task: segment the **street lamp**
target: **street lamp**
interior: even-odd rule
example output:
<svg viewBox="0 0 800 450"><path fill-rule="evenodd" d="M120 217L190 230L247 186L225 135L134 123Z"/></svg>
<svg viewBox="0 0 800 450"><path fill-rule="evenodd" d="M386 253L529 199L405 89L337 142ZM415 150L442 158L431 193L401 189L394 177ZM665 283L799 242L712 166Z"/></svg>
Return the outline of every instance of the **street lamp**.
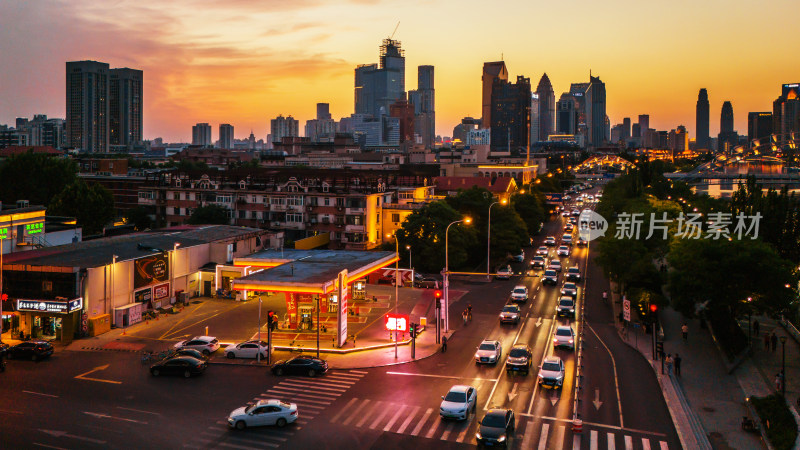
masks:
<svg viewBox="0 0 800 450"><path fill-rule="evenodd" d="M491 203L489 207L489 210L487 224L487 280L490 280L490 258L491 236L491 212L492 206L499 203L506 206L507 200L504 198L499 201Z"/></svg>
<svg viewBox="0 0 800 450"><path fill-rule="evenodd" d="M471 224L472 220L470 217L465 217L464 219L451 222L446 229L446 246L445 251L446 261L444 273L444 280L443 284L444 292L444 308L441 309L444 317L444 331L449 330L449 254L448 250L449 244L449 230L452 225L464 222L467 225Z"/></svg>
<svg viewBox="0 0 800 450"><path fill-rule="evenodd" d="M172 293L171 297L175 298L175 277L176 267L175 269L176 263L177 249L180 245L180 243L174 243L171 265L170 263L172 274L171 285Z"/></svg>
<svg viewBox="0 0 800 450"><path fill-rule="evenodd" d="M786 389L785 365L785 344L787 340L787 335L781 335L780 339L782 346L782 361L781 378L781 382L782 396L785 397Z"/></svg>
<svg viewBox="0 0 800 450"><path fill-rule="evenodd" d="M261 318L262 302L262 298L260 294L258 297L259 302L258 315L258 331L257 360L260 364L260 360L261 352L260 353L261 346Z"/></svg>
<svg viewBox="0 0 800 450"><path fill-rule="evenodd" d="M751 324L752 320L752 308L751 304L752 300L752 296L747 298L748 306L748 340L750 344L751 346L752 344Z"/></svg>
<svg viewBox="0 0 800 450"><path fill-rule="evenodd" d="M394 238L396 245L395 277L395 302L394 313L396 318L397 313L397 309L399 292L399 241L395 233L394 235L387 234L387 238L395 237ZM397 326L397 321L395 321L394 338L395 358L399 357L398 356Z"/></svg>
<svg viewBox="0 0 800 450"><path fill-rule="evenodd" d="M406 245L406 248L409 252L409 269L413 270L412 263L412 252L411 247L410 245Z"/></svg>

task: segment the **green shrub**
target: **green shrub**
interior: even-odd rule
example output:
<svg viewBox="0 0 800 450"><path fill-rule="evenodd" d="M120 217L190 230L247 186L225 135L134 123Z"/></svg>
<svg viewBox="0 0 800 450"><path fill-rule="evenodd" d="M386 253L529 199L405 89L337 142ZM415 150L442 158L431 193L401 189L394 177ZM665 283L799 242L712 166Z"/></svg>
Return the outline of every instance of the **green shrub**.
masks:
<svg viewBox="0 0 800 450"><path fill-rule="evenodd" d="M797 435L797 425L782 395L774 394L763 398L751 397L751 401L765 428L767 437L776 450L787 450L793 448Z"/></svg>

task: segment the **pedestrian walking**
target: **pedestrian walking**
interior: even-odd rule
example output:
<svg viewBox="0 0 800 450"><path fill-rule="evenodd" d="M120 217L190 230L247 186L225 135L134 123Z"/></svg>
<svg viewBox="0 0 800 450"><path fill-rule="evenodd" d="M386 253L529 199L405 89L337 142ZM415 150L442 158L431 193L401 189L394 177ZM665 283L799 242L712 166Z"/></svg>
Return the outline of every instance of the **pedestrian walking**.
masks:
<svg viewBox="0 0 800 450"><path fill-rule="evenodd" d="M682 337L684 342L687 342L688 340L688 333L689 329L687 324L685 322L681 327Z"/></svg>
<svg viewBox="0 0 800 450"><path fill-rule="evenodd" d="M672 354L667 354L667 355L664 361L667 369L667 374L671 376L673 368L674 361L671 355Z"/></svg>
<svg viewBox="0 0 800 450"><path fill-rule="evenodd" d="M682 375L681 374L681 363L682 359L677 352L674 358L674 362L675 374L678 376Z"/></svg>
<svg viewBox="0 0 800 450"><path fill-rule="evenodd" d="M775 377L775 387L776 391L780 393L782 390L782 378L780 373L777 373Z"/></svg>
<svg viewBox="0 0 800 450"><path fill-rule="evenodd" d="M467 325L468 315L466 308L462 313L462 317L464 325Z"/></svg>
<svg viewBox="0 0 800 450"><path fill-rule="evenodd" d="M764 339L764 348L765 350L769 350L770 348L770 335L766 333L765 332Z"/></svg>
<svg viewBox="0 0 800 450"><path fill-rule="evenodd" d="M447 338L446 336L442 336L442 351L443 353L447 351Z"/></svg>
<svg viewBox="0 0 800 450"><path fill-rule="evenodd" d="M777 336L774 331L773 331L770 337L771 347L771 349L773 353L776 351L777 347L777 343L778 339Z"/></svg>
<svg viewBox="0 0 800 450"><path fill-rule="evenodd" d="M753 322L753 330L755 335L759 337L760 325L757 319L756 318Z"/></svg>

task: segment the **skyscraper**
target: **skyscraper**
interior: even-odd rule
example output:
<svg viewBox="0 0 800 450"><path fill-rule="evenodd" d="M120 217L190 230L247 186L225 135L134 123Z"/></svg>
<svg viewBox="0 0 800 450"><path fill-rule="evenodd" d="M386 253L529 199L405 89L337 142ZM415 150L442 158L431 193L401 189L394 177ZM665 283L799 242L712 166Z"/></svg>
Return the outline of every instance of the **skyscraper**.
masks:
<svg viewBox="0 0 800 450"><path fill-rule="evenodd" d="M718 151L728 151L734 146L738 144L738 135L734 130L734 115L732 105L730 101L725 101L722 106L720 120L720 132L718 136Z"/></svg>
<svg viewBox="0 0 800 450"><path fill-rule="evenodd" d="M422 65L418 67L418 89L413 91L409 91L409 102L414 105L414 132L420 136L423 145L427 148L433 148L435 141L435 100L434 77L434 66L428 65Z"/></svg>
<svg viewBox="0 0 800 450"><path fill-rule="evenodd" d="M588 145L597 148L604 144L606 137L606 95L605 84L601 81L599 77L594 77L590 75L590 81L589 86L586 92L586 111L588 135Z"/></svg>
<svg viewBox="0 0 800 450"><path fill-rule="evenodd" d="M623 119L623 129L622 136L623 140L631 137L631 119L627 117Z"/></svg>
<svg viewBox="0 0 800 450"><path fill-rule="evenodd" d="M699 92L696 107L696 140L695 149L710 149L709 119L710 115L708 95L706 89L702 88Z"/></svg>
<svg viewBox="0 0 800 450"><path fill-rule="evenodd" d="M67 146L79 149L84 152L107 152L109 147L109 64L93 61L66 62L66 126Z"/></svg>
<svg viewBox="0 0 800 450"><path fill-rule="evenodd" d="M760 138L769 136L774 131L772 130L773 124L773 114L770 112L748 112L748 141L752 141Z"/></svg>
<svg viewBox="0 0 800 450"><path fill-rule="evenodd" d="M773 103L773 133L783 135L787 135L793 132L800 132L800 83L793 83L791 84L783 84L781 96L776 99Z"/></svg>
<svg viewBox="0 0 800 450"><path fill-rule="evenodd" d="M530 109L531 103L531 88L530 79L522 76L518 76L515 84L500 79L496 79L492 88L491 129L491 148L496 151L506 151L510 149L513 152L525 152L528 146Z"/></svg>
<svg viewBox="0 0 800 450"><path fill-rule="evenodd" d="M207 123L198 123L192 127L192 145L208 146L212 146L211 133L211 126Z"/></svg>
<svg viewBox="0 0 800 450"><path fill-rule="evenodd" d="M556 134L564 134L575 135L577 128L577 111L575 98L570 93L563 93L558 101L556 109Z"/></svg>
<svg viewBox="0 0 800 450"><path fill-rule="evenodd" d="M537 93L533 92L531 96L530 129L530 143L531 145L542 140L540 136L539 128L540 120L540 107L539 98Z"/></svg>
<svg viewBox="0 0 800 450"><path fill-rule="evenodd" d="M399 120L399 142L413 142L414 138L415 122L414 105L409 103L404 99L402 99L390 105L390 116Z"/></svg>
<svg viewBox="0 0 800 450"><path fill-rule="evenodd" d="M639 137L645 138L646 134L648 129L649 131L649 115L645 114L643 114L638 116L639 132Z"/></svg>
<svg viewBox="0 0 800 450"><path fill-rule="evenodd" d="M545 72L540 80L536 90L539 98L539 141L547 140L550 135L554 134L555 126L555 97L553 88L548 76ZM494 142L494 134L492 139Z"/></svg>
<svg viewBox="0 0 800 450"><path fill-rule="evenodd" d="M383 114L388 115L390 105L401 98L405 98L405 58L400 41L389 39L384 39L381 46L379 55L380 65L373 64L357 66L355 70L355 114L369 114L377 117Z"/></svg>
<svg viewBox="0 0 800 450"><path fill-rule="evenodd" d="M219 147L225 149L234 149L234 127L229 124L219 124Z"/></svg>
<svg viewBox="0 0 800 450"><path fill-rule="evenodd" d="M316 119L319 120L327 119L331 119L331 115L329 111L329 103L316 103Z"/></svg>
<svg viewBox="0 0 800 450"><path fill-rule="evenodd" d="M495 79L504 81L508 81L508 72L506 67L504 61L497 61L495 62L485 62L483 66L482 81L482 116L483 128L490 128L492 121L491 117L492 103L492 91Z"/></svg>
<svg viewBox="0 0 800 450"><path fill-rule="evenodd" d="M109 90L109 135L110 145L130 148L135 145L141 145L143 141L143 72L139 70L123 68L109 70L110 79Z"/></svg>
<svg viewBox="0 0 800 450"><path fill-rule="evenodd" d="M281 142L283 137L294 137L299 136L299 122L290 115L287 118L280 115L278 117L270 121L271 139L272 142Z"/></svg>

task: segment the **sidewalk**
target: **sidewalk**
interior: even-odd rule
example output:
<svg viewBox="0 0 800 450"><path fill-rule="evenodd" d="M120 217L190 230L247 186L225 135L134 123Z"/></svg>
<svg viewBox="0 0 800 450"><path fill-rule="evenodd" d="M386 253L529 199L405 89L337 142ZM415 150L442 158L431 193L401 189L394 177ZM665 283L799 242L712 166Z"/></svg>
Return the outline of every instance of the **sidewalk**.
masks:
<svg viewBox="0 0 800 450"><path fill-rule="evenodd" d="M681 376L661 374L661 361L652 361L652 335L645 333L643 328L628 327L626 343L637 348L653 365L664 391L664 396L684 446L688 448L701 448L704 434L712 446L718 449L743 449L766 448L759 435L741 430L741 418L749 414L744 398L752 396L764 396L774 393L773 380L781 365L781 345L779 341L777 352L763 350L763 342L754 337L754 352L751 358L746 358L731 374L708 329L702 329L698 319L687 320L678 312L670 308L659 310L659 318L664 334L664 353L681 355ZM795 400L800 392L800 361L800 345L790 337L786 343L786 360L787 398ZM773 320L763 317L758 317L761 327L761 334L774 330L778 336L785 335L785 331ZM614 294L614 320L619 325L619 313L622 301ZM687 343L682 341L681 327L685 322L689 328Z"/></svg>

